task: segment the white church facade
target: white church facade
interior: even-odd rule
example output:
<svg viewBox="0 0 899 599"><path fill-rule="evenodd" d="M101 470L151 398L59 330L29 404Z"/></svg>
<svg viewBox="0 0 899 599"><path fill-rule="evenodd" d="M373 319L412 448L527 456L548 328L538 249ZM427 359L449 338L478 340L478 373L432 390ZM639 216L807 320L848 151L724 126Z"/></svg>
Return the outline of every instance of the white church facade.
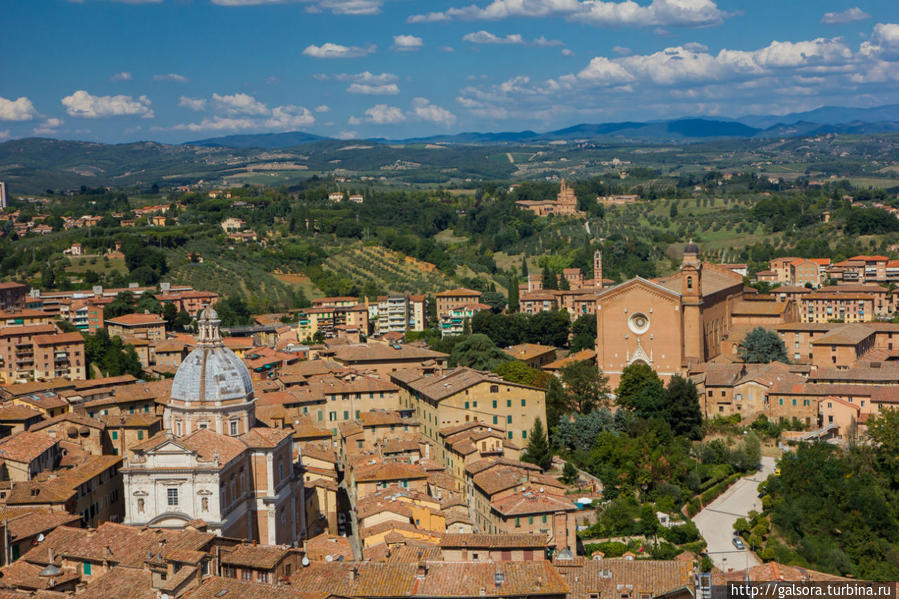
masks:
<svg viewBox="0 0 899 599"><path fill-rule="evenodd" d="M209 307L200 316L197 348L182 362L173 380L171 398L163 413L164 431L132 448L133 455L126 458L122 471L126 504L125 524L178 529L187 525L201 526L218 535L253 540L265 544L291 544L300 540L305 527L302 473L299 463L294 463L293 440L289 431L256 426L252 380L245 364L222 343L217 314Z"/></svg>

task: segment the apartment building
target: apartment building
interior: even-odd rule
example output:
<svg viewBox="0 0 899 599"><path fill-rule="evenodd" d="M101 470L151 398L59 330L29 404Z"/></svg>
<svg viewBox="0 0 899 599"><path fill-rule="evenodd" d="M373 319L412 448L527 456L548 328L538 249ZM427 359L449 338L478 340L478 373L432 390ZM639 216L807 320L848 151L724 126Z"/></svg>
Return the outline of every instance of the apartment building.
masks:
<svg viewBox="0 0 899 599"><path fill-rule="evenodd" d="M449 369L410 369L394 372L389 379L400 388L400 410L411 410L421 424L421 433L436 445L440 445L440 429L473 421L501 425L506 430L506 439L526 445L528 434L537 418L546 423L545 391L539 388L508 382L494 374L463 367Z"/></svg>
<svg viewBox="0 0 899 599"><path fill-rule="evenodd" d="M58 378L73 380L86 378L84 347L84 338L78 333L59 333L54 325L50 324L5 326L0 329L0 378L6 383L15 383Z"/></svg>
<svg viewBox="0 0 899 599"><path fill-rule="evenodd" d="M159 315L154 313L133 313L106 320L106 327L110 336L118 336L125 340L132 340L136 339L150 341L158 341L166 338L165 320Z"/></svg>
<svg viewBox="0 0 899 599"><path fill-rule="evenodd" d="M874 297L867 293L836 293L819 291L802 296L799 301L799 314L801 322L815 323L842 322L868 322L874 320L875 314L875 304Z"/></svg>
<svg viewBox="0 0 899 599"><path fill-rule="evenodd" d="M449 314L452 309L462 307L471 304L481 303L482 296L481 292L465 288L458 288L435 293L437 319L442 319Z"/></svg>
<svg viewBox="0 0 899 599"><path fill-rule="evenodd" d="M102 300L88 300L84 299L66 300L60 302L59 307L59 313L60 317L74 325L79 331L87 331L95 334L97 330L105 327L104 314L104 305L110 302L105 298Z"/></svg>
<svg viewBox="0 0 899 599"><path fill-rule="evenodd" d="M462 335L465 329L465 323L471 321L475 314L483 310L489 310L490 306L477 302L473 302L465 305L449 308L447 312L439 317L439 326L442 337Z"/></svg>
<svg viewBox="0 0 899 599"><path fill-rule="evenodd" d="M9 282L0 282L0 310L7 311L12 310L23 309L26 304L27 286L21 283Z"/></svg>

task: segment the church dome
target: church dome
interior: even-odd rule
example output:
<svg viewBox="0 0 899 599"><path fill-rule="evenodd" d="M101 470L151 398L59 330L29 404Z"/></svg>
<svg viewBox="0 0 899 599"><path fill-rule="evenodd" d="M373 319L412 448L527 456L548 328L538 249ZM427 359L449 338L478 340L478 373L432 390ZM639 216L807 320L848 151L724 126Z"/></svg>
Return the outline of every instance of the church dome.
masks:
<svg viewBox="0 0 899 599"><path fill-rule="evenodd" d="M183 360L174 377L171 390L171 398L185 402L218 402L243 398L252 399L254 393L252 380L248 369L239 357L232 351L224 346L220 334L218 317L215 311L208 307L201 313L198 323L199 332L197 347Z"/></svg>
<svg viewBox="0 0 899 599"><path fill-rule="evenodd" d="M691 240L684 248L684 254L698 254L699 250L698 245Z"/></svg>

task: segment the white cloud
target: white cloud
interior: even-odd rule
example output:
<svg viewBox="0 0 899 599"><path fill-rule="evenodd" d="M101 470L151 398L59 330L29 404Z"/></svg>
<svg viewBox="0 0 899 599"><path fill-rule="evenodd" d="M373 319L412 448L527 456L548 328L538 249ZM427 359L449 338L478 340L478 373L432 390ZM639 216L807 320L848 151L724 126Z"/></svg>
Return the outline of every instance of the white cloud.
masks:
<svg viewBox="0 0 899 599"><path fill-rule="evenodd" d="M70 116L85 118L98 118L114 116L140 116L144 118L153 118L155 112L150 108L151 102L147 96L140 96L136 99L131 96L122 95L110 96L94 96L83 90L78 90L71 95L64 97L61 101Z"/></svg>
<svg viewBox="0 0 899 599"><path fill-rule="evenodd" d="M2 140L6 139L10 137L10 131L8 130L0 130L0 140Z"/></svg>
<svg viewBox="0 0 899 599"><path fill-rule="evenodd" d="M567 48L563 48L560 53L564 56L569 57L574 55L573 51Z"/></svg>
<svg viewBox="0 0 899 599"><path fill-rule="evenodd" d="M540 36L533 41L532 44L539 47L552 47L564 45L565 44L561 40L557 40L549 39L544 36Z"/></svg>
<svg viewBox="0 0 899 599"><path fill-rule="evenodd" d="M630 48L616 45L612 49L613 52L621 56L628 56L634 53Z"/></svg>
<svg viewBox="0 0 899 599"><path fill-rule="evenodd" d="M153 76L153 81L167 81L181 83L188 83L189 79L186 77L176 73L171 73L167 74L157 74Z"/></svg>
<svg viewBox="0 0 899 599"><path fill-rule="evenodd" d="M51 135L56 133L58 128L63 124L63 119L52 117L46 119L40 126L33 129L33 133L36 135Z"/></svg>
<svg viewBox="0 0 899 599"><path fill-rule="evenodd" d="M128 81L132 79L132 73L125 71L117 73L109 77L110 81Z"/></svg>
<svg viewBox="0 0 899 599"><path fill-rule="evenodd" d="M240 114L255 115L267 115L269 111L266 105L257 101L254 97L247 94L239 93L231 95L220 95L213 92L213 99L216 104L216 108L226 114L231 116Z"/></svg>
<svg viewBox="0 0 899 599"><path fill-rule="evenodd" d="M341 81L354 82L369 84L383 84L393 82L399 80L396 74L384 72L385 73L375 74L368 71L354 74L344 73L334 75L334 79Z"/></svg>
<svg viewBox="0 0 899 599"><path fill-rule="evenodd" d="M899 58L899 24L891 23L877 23L874 28L870 40L862 43L860 50L861 55L868 57L889 58L895 59Z"/></svg>
<svg viewBox="0 0 899 599"><path fill-rule="evenodd" d="M399 51L412 51L420 49L423 45L423 41L421 37L410 35L397 35L392 37L394 41L393 48Z"/></svg>
<svg viewBox="0 0 899 599"><path fill-rule="evenodd" d="M325 105L320 105L315 107L314 111L319 113L323 113L330 112L331 108L329 106Z"/></svg>
<svg viewBox="0 0 899 599"><path fill-rule="evenodd" d="M456 117L454 114L444 108L433 104L426 98L419 97L413 99L410 112L410 117L425 121L441 124L448 127L455 123Z"/></svg>
<svg viewBox="0 0 899 599"><path fill-rule="evenodd" d="M310 45L305 48L302 53L308 56L318 58L351 58L364 56L370 54L376 50L376 46L372 45L364 47L352 46L345 46L328 42L320 46Z"/></svg>
<svg viewBox="0 0 899 599"><path fill-rule="evenodd" d="M402 122L406 120L405 116L400 108L383 104L379 104L366 110L365 114L368 121L375 124L392 124Z"/></svg>
<svg viewBox="0 0 899 599"><path fill-rule="evenodd" d="M497 36L485 30L470 33L463 36L463 40L471 43L484 44L524 44L525 42L520 34L510 34L503 37Z"/></svg>
<svg viewBox="0 0 899 599"><path fill-rule="evenodd" d="M853 7L841 12L826 12L820 21L824 24L843 24L868 19L872 16L866 13L858 7Z"/></svg>
<svg viewBox="0 0 899 599"><path fill-rule="evenodd" d="M337 138L343 140L349 140L358 138L358 133L356 131L348 130L343 130L337 133Z"/></svg>
<svg viewBox="0 0 899 599"><path fill-rule="evenodd" d="M474 20L496 20L517 17L542 18L552 16L562 16L572 20L600 26L706 26L720 24L727 15L711 0L653 0L647 7L630 0L620 2L597 0L494 0L483 7L474 4L462 7L452 7L445 11L414 15L406 20L411 23L448 21L453 19Z"/></svg>
<svg viewBox="0 0 899 599"><path fill-rule="evenodd" d="M31 120L38 117L38 112L34 107L30 99L26 97L20 97L15 100L9 100L0 96L0 121L24 121Z"/></svg>
<svg viewBox="0 0 899 599"><path fill-rule="evenodd" d="M195 111L201 111L206 109L207 100L203 98L193 98L184 96L180 96L179 101L179 106L183 107L188 108Z"/></svg>
<svg viewBox="0 0 899 599"><path fill-rule="evenodd" d="M176 130L201 131L209 130L211 131L228 130L237 130L254 128L258 125L257 121L247 118L239 119L217 116L209 118L205 118L199 123L178 124L172 128Z"/></svg>
<svg viewBox="0 0 899 599"><path fill-rule="evenodd" d="M353 83L346 89L347 93L370 95L397 95L400 91L397 84L393 83L380 85L372 85L361 83Z"/></svg>
<svg viewBox="0 0 899 599"><path fill-rule="evenodd" d="M285 129L309 126L315 122L315 118L309 110L301 106L291 105L277 106L272 110L271 117L265 121L265 126L278 129Z"/></svg>
<svg viewBox="0 0 899 599"><path fill-rule="evenodd" d="M309 3L305 12L314 13L328 11L334 14L355 15L364 15L379 14L383 0L320 0L316 1L302 0ZM289 0L210 0L213 4L230 7L252 6L268 4L282 4Z"/></svg>
<svg viewBox="0 0 899 599"><path fill-rule="evenodd" d="M440 45L439 50L445 52L454 52L455 50L453 47L449 46L441 46Z"/></svg>

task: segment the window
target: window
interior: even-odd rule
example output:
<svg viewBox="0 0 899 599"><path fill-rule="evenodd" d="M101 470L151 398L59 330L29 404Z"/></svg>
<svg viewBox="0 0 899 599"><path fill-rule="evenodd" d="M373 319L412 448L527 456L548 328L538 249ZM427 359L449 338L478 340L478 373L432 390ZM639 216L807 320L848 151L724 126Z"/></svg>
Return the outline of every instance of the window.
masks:
<svg viewBox="0 0 899 599"><path fill-rule="evenodd" d="M490 388L490 392L493 393L497 393L499 392L499 388L498 385L491 385Z"/></svg>
<svg viewBox="0 0 899 599"><path fill-rule="evenodd" d="M89 562L83 562L83 574L87 576L91 576L92 564Z"/></svg>
<svg viewBox="0 0 899 599"><path fill-rule="evenodd" d="M336 421L337 417L337 412L335 411L330 411L329 414L329 421Z"/></svg>
<svg viewBox="0 0 899 599"><path fill-rule="evenodd" d="M533 517L532 515L528 517L528 521L529 525L532 525L533 523Z"/></svg>
<svg viewBox="0 0 899 599"><path fill-rule="evenodd" d="M498 416L494 415L493 418L493 423L494 425L498 424Z"/></svg>
<svg viewBox="0 0 899 599"><path fill-rule="evenodd" d="M167 504L170 506L177 506L179 502L178 501L178 488L167 488Z"/></svg>
<svg viewBox="0 0 899 599"><path fill-rule="evenodd" d="M468 401L467 400L464 404L465 409L469 409L470 406Z"/></svg>
<svg viewBox="0 0 899 599"><path fill-rule="evenodd" d="M526 399L521 399L521 405L522 407L526 407Z"/></svg>
<svg viewBox="0 0 899 599"><path fill-rule="evenodd" d="M544 514L542 516L542 523L547 523L547 516L548 515Z"/></svg>
<svg viewBox="0 0 899 599"><path fill-rule="evenodd" d="M143 440L144 436L144 431L142 430L138 430L137 433L137 439L139 440Z"/></svg>
<svg viewBox="0 0 899 599"><path fill-rule="evenodd" d="M267 572L263 572L259 571L261 572L257 572L257 581L260 582L267 583L269 580L269 573Z"/></svg>
<svg viewBox="0 0 899 599"><path fill-rule="evenodd" d="M230 422L230 435L235 437L238 433L238 422L233 420L231 421Z"/></svg>
<svg viewBox="0 0 899 599"><path fill-rule="evenodd" d="M512 400L510 399L508 400L507 401L507 407L510 408L511 408Z"/></svg>
<svg viewBox="0 0 899 599"><path fill-rule="evenodd" d="M344 410L343 414L343 418L344 420L348 420L349 418L349 412L348 410Z"/></svg>
<svg viewBox="0 0 899 599"><path fill-rule="evenodd" d="M512 423L512 415L507 415L507 423L510 424Z"/></svg>
<svg viewBox="0 0 899 599"><path fill-rule="evenodd" d="M513 438L513 431L508 431L507 436L509 440L512 440Z"/></svg>
<svg viewBox="0 0 899 599"><path fill-rule="evenodd" d="M492 406L493 408L497 408L497 400L493 400L492 402Z"/></svg>
<svg viewBox="0 0 899 599"><path fill-rule="evenodd" d="M117 440L118 438L118 431L112 431L112 440Z"/></svg>
<svg viewBox="0 0 899 599"><path fill-rule="evenodd" d="M522 430L522 439L527 439L527 432L526 430Z"/></svg>
<svg viewBox="0 0 899 599"><path fill-rule="evenodd" d="M520 527L520 519L521 518L517 517L515 519L515 527Z"/></svg>
<svg viewBox="0 0 899 599"><path fill-rule="evenodd" d="M252 580L252 570L250 570L245 568L241 570L241 578L244 580Z"/></svg>
<svg viewBox="0 0 899 599"><path fill-rule="evenodd" d="M181 437L182 433L182 423L179 419L179 421L176 421L176 435Z"/></svg>

